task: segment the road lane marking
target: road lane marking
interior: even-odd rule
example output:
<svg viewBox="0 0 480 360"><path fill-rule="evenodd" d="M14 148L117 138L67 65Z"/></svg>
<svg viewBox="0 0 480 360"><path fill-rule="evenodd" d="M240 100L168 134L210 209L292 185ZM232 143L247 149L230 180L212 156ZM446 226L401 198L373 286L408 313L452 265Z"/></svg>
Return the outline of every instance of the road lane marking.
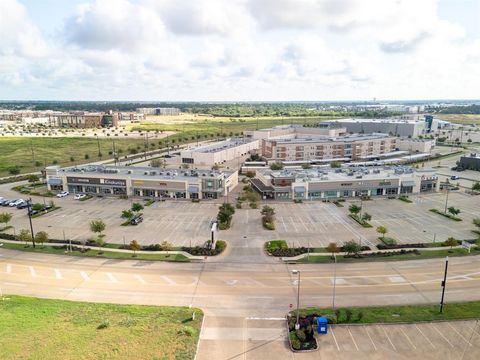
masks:
<svg viewBox="0 0 480 360"><path fill-rule="evenodd" d="M455 346L441 333L443 332L441 332L436 328L434 324L431 324L431 325L442 338L453 348Z"/></svg>
<svg viewBox="0 0 480 360"><path fill-rule="evenodd" d="M119 282L112 273L109 272L105 274L107 275L107 276L111 282L117 283Z"/></svg>
<svg viewBox="0 0 480 360"><path fill-rule="evenodd" d="M416 349L416 347L411 340L407 335L401 326L400 329L404 336L405 336L412 347L414 349Z"/></svg>
<svg viewBox="0 0 480 360"><path fill-rule="evenodd" d="M56 279L63 279L63 277L59 269L54 269Z"/></svg>
<svg viewBox="0 0 480 360"><path fill-rule="evenodd" d="M338 351L340 351L340 347L339 346L336 338L334 332L333 327L331 327L331 332L336 345Z"/></svg>
<svg viewBox="0 0 480 360"><path fill-rule="evenodd" d="M373 346L375 351L377 351L377 348L374 342L367 329L367 327L363 326Z"/></svg>
<svg viewBox="0 0 480 360"><path fill-rule="evenodd" d="M244 319L249 320L257 320L274 321L285 321L285 317L247 317Z"/></svg>
<svg viewBox="0 0 480 360"><path fill-rule="evenodd" d="M390 344L394 350L395 351L397 351L396 348L388 335L384 327L380 326L380 327L383 331L387 338Z"/></svg>
<svg viewBox="0 0 480 360"><path fill-rule="evenodd" d="M176 282L166 276L160 276L163 280L171 285L176 285Z"/></svg>
<svg viewBox="0 0 480 360"><path fill-rule="evenodd" d="M29 266L30 273L32 277L36 277L36 272L33 266Z"/></svg>
<svg viewBox="0 0 480 360"><path fill-rule="evenodd" d="M18 283L5 282L2 284L9 286L17 286L24 287L28 285L24 284Z"/></svg>
<svg viewBox="0 0 480 360"><path fill-rule="evenodd" d="M134 275L134 276L140 283L145 285L146 284L148 283L139 275Z"/></svg>
<svg viewBox="0 0 480 360"><path fill-rule="evenodd" d="M389 279L392 283L402 283L406 281L404 277L402 276L390 276Z"/></svg>
<svg viewBox="0 0 480 360"><path fill-rule="evenodd" d="M357 344L349 327L347 325L347 329L354 344L357 351L359 351L358 345Z"/></svg>
<svg viewBox="0 0 480 360"><path fill-rule="evenodd" d="M86 281L89 281L90 279L88 275L85 271L80 271L80 274L82 278Z"/></svg>
<svg viewBox="0 0 480 360"><path fill-rule="evenodd" d="M7 274L11 274L12 270L12 265L10 264L6 264L6 272Z"/></svg>

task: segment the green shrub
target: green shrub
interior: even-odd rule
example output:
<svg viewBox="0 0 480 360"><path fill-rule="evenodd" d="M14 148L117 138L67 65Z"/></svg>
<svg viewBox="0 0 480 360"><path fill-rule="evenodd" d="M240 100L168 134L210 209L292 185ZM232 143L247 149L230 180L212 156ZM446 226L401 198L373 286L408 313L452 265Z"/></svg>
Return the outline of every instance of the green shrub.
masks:
<svg viewBox="0 0 480 360"><path fill-rule="evenodd" d="M215 248L218 252L219 253L223 252L227 245L225 241L221 240L218 240L215 245Z"/></svg>
<svg viewBox="0 0 480 360"><path fill-rule="evenodd" d="M301 343L297 336L296 332L295 331L291 331L289 334L290 343L291 343L293 349L298 350L301 348Z"/></svg>
<svg viewBox="0 0 480 360"><path fill-rule="evenodd" d="M104 329L109 327L110 326L110 322L107 318L107 320L105 320L100 324L97 326L97 329Z"/></svg>
<svg viewBox="0 0 480 360"><path fill-rule="evenodd" d="M254 209L258 209L256 208L258 207L256 202L252 202L249 204L250 208Z"/></svg>

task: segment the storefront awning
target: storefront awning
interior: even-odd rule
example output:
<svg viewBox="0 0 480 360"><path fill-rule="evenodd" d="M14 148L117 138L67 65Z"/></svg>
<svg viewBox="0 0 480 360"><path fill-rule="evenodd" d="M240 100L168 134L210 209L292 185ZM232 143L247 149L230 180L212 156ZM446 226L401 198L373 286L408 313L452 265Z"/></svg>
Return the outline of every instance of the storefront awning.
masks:
<svg viewBox="0 0 480 360"><path fill-rule="evenodd" d="M48 180L48 184L51 185L61 185L63 184L62 179L51 178L49 179Z"/></svg>
<svg viewBox="0 0 480 360"><path fill-rule="evenodd" d="M294 192L299 193L305 193L305 187L303 186L299 186L294 188Z"/></svg>
<svg viewBox="0 0 480 360"><path fill-rule="evenodd" d="M413 181L403 181L401 184L402 187L411 187L415 186L415 182Z"/></svg>
<svg viewBox="0 0 480 360"><path fill-rule="evenodd" d="M199 190L198 186L189 186L188 188L188 192L191 193L198 193L199 191Z"/></svg>

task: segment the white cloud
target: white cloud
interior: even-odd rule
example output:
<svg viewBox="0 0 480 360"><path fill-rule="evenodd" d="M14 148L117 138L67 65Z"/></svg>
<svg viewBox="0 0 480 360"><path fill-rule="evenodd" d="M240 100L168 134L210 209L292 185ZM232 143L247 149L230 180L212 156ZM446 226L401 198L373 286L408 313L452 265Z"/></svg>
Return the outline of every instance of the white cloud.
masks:
<svg viewBox="0 0 480 360"><path fill-rule="evenodd" d="M46 40L25 9L17 0L2 0L0 7L0 98L33 96L39 98L170 100L288 100L394 98L472 97L480 91L480 40L468 38L462 25L439 17L436 0L240 0L195 0L182 2L171 0L86 0L63 23L59 36Z"/></svg>

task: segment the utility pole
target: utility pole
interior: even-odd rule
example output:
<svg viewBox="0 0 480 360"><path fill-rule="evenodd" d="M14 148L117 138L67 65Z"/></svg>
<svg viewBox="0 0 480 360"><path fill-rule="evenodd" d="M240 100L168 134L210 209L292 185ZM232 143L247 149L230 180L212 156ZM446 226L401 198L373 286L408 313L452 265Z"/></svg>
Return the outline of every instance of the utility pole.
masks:
<svg viewBox="0 0 480 360"><path fill-rule="evenodd" d="M99 140L98 135L96 135L98 150L98 155L99 157L101 153Z"/></svg>
<svg viewBox="0 0 480 360"><path fill-rule="evenodd" d="M299 320L299 307L300 289L300 270L291 270L292 274L297 274L297 302L296 321L295 328L297 331L300 327Z"/></svg>
<svg viewBox="0 0 480 360"><path fill-rule="evenodd" d="M117 165L117 157L115 145L115 140L111 141L113 142L113 151L114 163L116 167Z"/></svg>
<svg viewBox="0 0 480 360"><path fill-rule="evenodd" d="M442 292L440 306L440 313L443 313L444 299L445 290L446 286L447 275L448 269L448 262L449 260L447 255L446 257L445 268L444 275L444 279L441 284L442 288Z"/></svg>

